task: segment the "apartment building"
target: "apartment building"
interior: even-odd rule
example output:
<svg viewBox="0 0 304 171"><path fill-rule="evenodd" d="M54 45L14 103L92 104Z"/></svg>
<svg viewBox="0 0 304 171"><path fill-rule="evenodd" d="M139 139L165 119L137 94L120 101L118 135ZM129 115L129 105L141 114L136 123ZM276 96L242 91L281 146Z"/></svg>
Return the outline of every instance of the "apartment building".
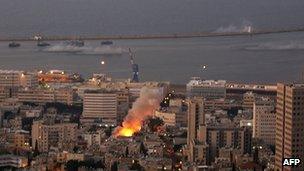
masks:
<svg viewBox="0 0 304 171"><path fill-rule="evenodd" d="M263 97L265 98L260 98L256 100L255 101L253 105L253 137L256 138L263 140L264 142L268 144L273 145L275 144L275 131L276 123L275 125L276 120L275 103L273 100Z"/></svg>
<svg viewBox="0 0 304 171"><path fill-rule="evenodd" d="M62 150L68 150L73 149L73 145L75 144L77 136L77 126L79 126L75 123L69 123L47 124L45 123L41 120L37 121L34 121L32 127L32 145L33 149L37 148L40 152L48 152L49 148L52 147L56 147ZM35 146L37 145L38 147Z"/></svg>
<svg viewBox="0 0 304 171"><path fill-rule="evenodd" d="M279 83L277 86L276 124L276 133L275 144L276 148L275 153L275 170L278 171L288 170L289 171L304 171L304 165L303 163L304 159L304 84L284 84ZM298 167L283 166L281 161L285 158L300 158L302 162Z"/></svg>

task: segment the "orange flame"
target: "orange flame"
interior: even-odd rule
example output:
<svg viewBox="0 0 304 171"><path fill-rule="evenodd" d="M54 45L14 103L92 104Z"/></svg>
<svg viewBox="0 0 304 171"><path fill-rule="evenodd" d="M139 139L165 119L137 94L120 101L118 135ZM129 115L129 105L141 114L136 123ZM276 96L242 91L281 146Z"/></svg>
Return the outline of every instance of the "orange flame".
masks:
<svg viewBox="0 0 304 171"><path fill-rule="evenodd" d="M119 127L115 130L114 135L116 137L122 136L125 137L130 137L134 135L134 133L139 132L141 129L141 122L140 120L132 119L133 120L128 120L123 122L122 127Z"/></svg>
<svg viewBox="0 0 304 171"><path fill-rule="evenodd" d="M114 131L113 135L116 137L122 136L126 137L130 137L134 135L134 133L136 133L140 131L144 120L153 115L155 110L160 107L159 106L160 100L161 98L160 93L158 89L151 89L144 87L141 90L140 95L133 104L131 109L128 111L128 115L125 117L121 127L117 127Z"/></svg>

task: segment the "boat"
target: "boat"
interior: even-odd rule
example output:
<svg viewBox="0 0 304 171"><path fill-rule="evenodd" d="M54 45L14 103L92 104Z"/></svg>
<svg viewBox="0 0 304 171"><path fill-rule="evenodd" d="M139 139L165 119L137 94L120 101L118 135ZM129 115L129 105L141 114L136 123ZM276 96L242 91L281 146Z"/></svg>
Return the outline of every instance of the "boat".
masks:
<svg viewBox="0 0 304 171"><path fill-rule="evenodd" d="M101 45L112 45L113 43L113 42L108 40L107 41L103 41L102 40Z"/></svg>
<svg viewBox="0 0 304 171"><path fill-rule="evenodd" d="M79 47L83 47L84 45L84 41L80 40L69 40L71 41L66 41L65 44L71 46Z"/></svg>
<svg viewBox="0 0 304 171"><path fill-rule="evenodd" d="M20 43L15 42L11 42L11 44L10 42L8 46L11 48L14 48L22 46L20 44Z"/></svg>
<svg viewBox="0 0 304 171"><path fill-rule="evenodd" d="M41 42L40 40L37 44L38 47L43 47L50 46L50 44L46 42Z"/></svg>

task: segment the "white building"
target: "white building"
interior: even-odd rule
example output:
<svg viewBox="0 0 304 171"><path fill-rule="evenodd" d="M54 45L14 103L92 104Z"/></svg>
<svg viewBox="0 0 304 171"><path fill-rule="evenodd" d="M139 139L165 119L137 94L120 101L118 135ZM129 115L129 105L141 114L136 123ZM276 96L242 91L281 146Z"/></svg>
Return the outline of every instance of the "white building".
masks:
<svg viewBox="0 0 304 171"><path fill-rule="evenodd" d="M208 99L214 99L225 98L226 96L226 81L224 80L202 80L198 77L193 77L186 86L187 94L190 96L201 96Z"/></svg>
<svg viewBox="0 0 304 171"><path fill-rule="evenodd" d="M103 123L117 125L117 108L118 104L117 99L117 94L114 92L109 92L102 90L99 90L95 91L85 91L83 101L83 115L82 113L83 118L101 119Z"/></svg>
<svg viewBox="0 0 304 171"><path fill-rule="evenodd" d="M56 102L59 103L70 104L68 105L73 104L75 96L75 92L71 89L66 88L63 88L59 89L24 89L19 91L18 94L18 98L20 102L24 102L43 103L48 103L46 102L52 103Z"/></svg>
<svg viewBox="0 0 304 171"><path fill-rule="evenodd" d="M275 141L275 134L276 120L275 105L274 101L271 100L267 98L262 98L255 101L253 107L253 136L254 138L258 138L264 140L266 143L274 145Z"/></svg>

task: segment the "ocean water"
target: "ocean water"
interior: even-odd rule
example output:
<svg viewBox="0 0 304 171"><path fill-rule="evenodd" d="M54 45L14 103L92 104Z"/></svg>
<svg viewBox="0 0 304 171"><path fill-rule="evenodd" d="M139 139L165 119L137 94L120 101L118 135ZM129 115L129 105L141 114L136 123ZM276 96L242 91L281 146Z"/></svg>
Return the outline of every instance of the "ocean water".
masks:
<svg viewBox="0 0 304 171"><path fill-rule="evenodd" d="M198 76L208 79L225 79L229 81L259 83L275 83L281 81L298 81L304 69L304 33L286 33L284 34L274 34L253 36L225 37L177 39L132 40L120 40L114 41L114 47L102 47L99 41L87 41L85 47L79 48L73 48L66 46L59 42L49 42L53 46L46 48L37 48L35 42L22 42L21 47L12 49L7 47L7 42L0 42L0 69L7 69L36 70L43 69L62 69L71 72L76 72L81 73L84 77L88 77L95 72L104 72L115 78L127 78L131 77L131 66L128 54L128 48L131 48L135 56L135 62L139 64L140 68L140 76L141 80L153 80L170 81L176 83L184 83L188 81L191 76ZM100 65L101 61L105 61L105 65ZM206 69L202 69L205 64Z"/></svg>
<svg viewBox="0 0 304 171"><path fill-rule="evenodd" d="M186 83L191 76L200 76L207 79L225 79L231 81L242 82L275 83L281 81L299 81L304 68L304 32L293 33L275 34L252 36L202 38L177 39L129 40L120 40L114 41L115 47L101 47L99 41L87 41L85 47L81 48L66 47L62 42L49 42L53 45L45 49L36 47L35 42L21 42L21 48L11 49L7 47L8 42L0 42L0 69L19 69L23 70L46 69L62 69L71 72L80 72L84 77L88 77L94 72L105 72L116 78L127 78L131 76L131 68L127 51L129 47L134 51L136 63L140 66L140 80L151 80L170 81L176 83ZM143 34L181 33L205 31L239 31L247 26L251 26L255 29L275 29L296 28L304 26L304 0L256 0L252 1L236 0L130 0L30 0L23 1L17 0L0 0L0 37L31 37L38 33L44 35L69 35L73 36L86 35ZM105 61L105 65L100 65L100 61ZM205 65L206 69L201 68Z"/></svg>

